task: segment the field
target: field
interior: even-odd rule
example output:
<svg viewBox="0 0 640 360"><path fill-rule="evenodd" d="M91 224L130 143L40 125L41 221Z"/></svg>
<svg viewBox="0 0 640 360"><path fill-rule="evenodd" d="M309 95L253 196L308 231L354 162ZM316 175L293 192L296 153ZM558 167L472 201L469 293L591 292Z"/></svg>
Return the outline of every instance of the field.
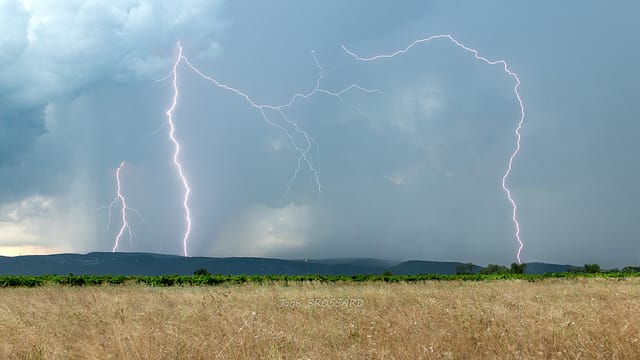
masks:
<svg viewBox="0 0 640 360"><path fill-rule="evenodd" d="M533 282L524 280L384 282L281 282L162 287L126 282L120 285L77 286L49 285L37 287L9 287L0 289L0 358L37 359L206 359L214 358L321 359L420 359L625 359L640 358L640 279L636 277L622 278L578 278L546 279Z"/></svg>

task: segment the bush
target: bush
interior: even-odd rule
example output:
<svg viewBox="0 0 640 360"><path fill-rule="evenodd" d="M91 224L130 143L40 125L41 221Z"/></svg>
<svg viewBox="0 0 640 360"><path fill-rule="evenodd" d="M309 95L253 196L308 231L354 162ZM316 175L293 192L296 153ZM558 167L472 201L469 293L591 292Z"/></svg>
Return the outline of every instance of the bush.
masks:
<svg viewBox="0 0 640 360"><path fill-rule="evenodd" d="M194 275L199 275L206 276L210 275L210 274L207 269L203 268L200 268L194 271Z"/></svg>
<svg viewBox="0 0 640 360"><path fill-rule="evenodd" d="M516 274L523 274L525 273L526 265L525 263L517 264L519 263L512 263L511 266L511 273Z"/></svg>
<svg viewBox="0 0 640 360"><path fill-rule="evenodd" d="M481 269L479 273L482 275L497 274L505 274L509 273L509 269L503 266L494 264L490 264L486 267Z"/></svg>
<svg viewBox="0 0 640 360"><path fill-rule="evenodd" d="M597 264L585 264L584 267L584 271L588 273L597 273L601 272L601 269L599 265Z"/></svg>

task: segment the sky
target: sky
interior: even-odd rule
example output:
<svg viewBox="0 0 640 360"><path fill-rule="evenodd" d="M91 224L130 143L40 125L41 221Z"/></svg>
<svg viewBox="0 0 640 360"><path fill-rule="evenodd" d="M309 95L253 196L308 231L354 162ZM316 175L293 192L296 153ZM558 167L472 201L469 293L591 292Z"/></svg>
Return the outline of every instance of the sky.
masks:
<svg viewBox="0 0 640 360"><path fill-rule="evenodd" d="M175 169L166 113L173 97L171 70L178 56L178 41L191 64L210 77L249 96L255 104L284 105L295 95L321 89L335 93L354 84L373 92L352 88L337 97L320 91L307 98L298 98L281 113L266 109L265 116L242 97L203 79L182 61L177 68L178 103L172 115L184 170L189 183L192 230L187 245L190 256L251 256L289 258L377 258L393 260L431 260L510 264L518 251L510 205L500 184L515 145L520 109L513 91L514 81L499 65L487 65L445 39L436 39L393 58L361 63L344 52L342 45L364 57L393 52L430 35L449 34L491 60L505 60L522 81L519 89L526 111L520 147L507 183L517 204L523 246L522 261L572 264L597 263L608 268L640 264L639 167L637 159L640 111L634 106L640 93L638 2L440 1L368 2L276 0L271 2L107 0L34 1L0 0L0 255L111 251L121 223L119 204L115 204L110 224L106 208L116 196L115 170L123 160L121 191L132 211L127 212L134 238L122 237L117 251L154 252L182 255L185 223L183 188ZM307 153L296 173L299 156L311 144Z"/></svg>

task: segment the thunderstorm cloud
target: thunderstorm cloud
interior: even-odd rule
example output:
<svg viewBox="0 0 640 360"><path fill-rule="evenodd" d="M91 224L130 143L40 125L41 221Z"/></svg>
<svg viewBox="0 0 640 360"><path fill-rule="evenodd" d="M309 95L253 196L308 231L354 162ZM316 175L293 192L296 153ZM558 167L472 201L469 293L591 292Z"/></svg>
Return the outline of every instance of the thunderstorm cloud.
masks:
<svg viewBox="0 0 640 360"><path fill-rule="evenodd" d="M640 32L635 16L640 9L636 2L586 3L575 0L554 4L539 2L409 1L396 4L369 1L265 2L102 0L48 1L0 0L0 254L110 251L120 219L103 211L115 197L114 169L123 161L122 182L128 205L139 210L142 217L130 214L134 240L121 242L120 250L182 254L181 237L185 227L181 187L174 168L165 115L173 94L169 76L179 41L191 62L208 75L251 96L259 104L287 104L294 93L307 93L318 86L334 93L354 84L376 92L349 90L339 98L322 93L296 101L281 114L273 109L265 114L278 126L271 124L241 96L207 82L182 63L178 68L179 101L174 114L183 165L192 190L193 231L189 246L191 256L259 256L293 258L373 257L397 260L412 259L470 261L480 264L513 262L516 248L510 206L499 184L513 148L520 111L513 93L513 81L500 66L487 65L443 39L418 46L398 58L362 63L345 54L341 45L367 56L401 49L416 39L448 32L490 59L505 59L522 80L520 89L527 111L519 154L508 182L517 202L524 243L523 260L581 264L595 261L606 267L640 264L638 165L639 111L633 106L640 92L636 66L640 61L636 40ZM299 156L306 139L288 120L293 121L315 141L305 154L319 171L320 192L312 171Z"/></svg>

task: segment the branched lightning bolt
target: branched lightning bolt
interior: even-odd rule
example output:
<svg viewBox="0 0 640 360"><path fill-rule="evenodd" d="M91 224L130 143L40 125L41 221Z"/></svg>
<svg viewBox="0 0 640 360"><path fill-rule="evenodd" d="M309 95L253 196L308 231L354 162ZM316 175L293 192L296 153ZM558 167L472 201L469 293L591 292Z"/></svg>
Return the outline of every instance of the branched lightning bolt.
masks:
<svg viewBox="0 0 640 360"><path fill-rule="evenodd" d="M109 229L111 224L113 209L119 202L121 206L121 218L122 224L115 238L114 244L112 252L115 252L119 246L120 241L126 230L128 234L130 245L133 247L132 241L134 233L129 224L127 217L127 211L133 211L142 219L141 213L136 209L130 208L127 205L126 200L122 192L121 179L120 177L121 171L125 165L125 161L122 161L115 172L116 186L116 196L112 201L108 207L99 208L98 210L106 210L108 213L108 220L107 229Z"/></svg>
<svg viewBox="0 0 640 360"><path fill-rule="evenodd" d="M317 94L322 94L338 98L343 104L347 104L342 97L346 92L353 90L358 90L367 93L382 93L376 89L370 90L356 84L350 85L339 91L332 91L320 88L321 80L325 77L324 70L318 61L314 51L312 53L315 63L319 70L319 75L316 81L315 87L307 93L297 93L292 96L288 102L280 105L260 104L253 100L250 96L238 89L225 84L204 73L191 63L187 57L182 55L182 50L180 47L180 54L174 68L174 75L179 62L182 61L197 74L204 79L212 83L217 87L228 91L242 98L252 107L258 110L265 122L283 132L287 137L299 155L296 168L288 184L285 194L285 197L288 193L299 172L302 162L306 163L314 178L318 191L322 191L319 175L319 168L316 166L310 152L314 145L319 149L317 141L305 131L294 121L288 118L285 110L289 108L299 99L308 99ZM283 121L293 127L294 131L293 133L285 127L276 121L269 115L272 112L281 117ZM299 146L295 139L295 134L302 136L305 140L305 145Z"/></svg>
<svg viewBox="0 0 640 360"><path fill-rule="evenodd" d="M175 136L175 126L173 120L173 112L176 108L179 94L179 90L177 84L177 68L182 58L182 48L178 42L179 54L171 72L172 82L174 92L171 106L166 112L168 123L170 129L169 134L170 141L174 144L175 148L173 158L173 162L176 168L184 189L183 207L185 212L186 228L183 237L183 253L186 258L188 255L187 243L191 232L191 221L189 203L189 199L191 190L186 177L184 173L182 164L179 159L180 151L180 145Z"/></svg>
<svg viewBox="0 0 640 360"><path fill-rule="evenodd" d="M265 122L283 132L287 137L299 155L296 168L286 188L285 196L287 196L293 183L298 175L302 162L306 163L315 181L318 191L322 192L318 167L314 165L314 160L310 152L314 145L319 153L319 145L317 141L305 131L294 121L288 118L285 110L290 107L299 99L308 99L317 94L322 94L338 98L343 104L348 105L341 96L350 90L357 90L367 93L382 93L376 89L370 90L356 84L351 85L337 92L327 90L320 87L321 82L325 75L324 71L313 50L312 53L315 63L319 70L319 76L314 87L310 92L294 94L287 103L280 105L259 104L248 95L240 90L220 82L212 77L205 74L192 64L187 57L183 55L183 49L178 41L178 55L173 65L172 71L160 81L172 78L173 96L171 105L166 112L169 129L169 138L175 148L173 161L184 189L183 207L185 214L186 228L182 239L184 256L188 256L188 242L191 231L191 212L189 207L190 187L179 158L181 147L175 136L175 125L173 119L173 113L177 105L179 94L179 89L177 84L178 72L178 67L182 61L192 70L202 78L212 83L217 87L228 91L244 99L252 107L258 110ZM274 113L293 128L294 133L271 118L270 113ZM296 135L304 137L305 145L299 146L295 139ZM161 128L149 136L155 135L164 128ZM318 153L315 163L320 162Z"/></svg>
<svg viewBox="0 0 640 360"><path fill-rule="evenodd" d="M505 73L512 77L516 81L513 90L520 107L521 115L515 131L516 139L516 145L514 151L511 153L506 170L502 177L502 187L512 208L512 219L515 229L515 237L519 245L516 255L518 263L521 263L521 252L524 246L520 236L520 225L517 216L518 207L512 196L511 191L506 183L508 178L511 174L513 162L520 150L521 135L520 131L524 123L525 113L523 102L518 89L521 82L519 76L509 68L509 66L505 60L489 60L488 58L481 56L477 50L468 47L457 40L451 35L447 34L440 34L417 40L413 42L403 49L387 54L382 54L369 57L361 57L348 49L346 46L342 45L343 50L349 55L360 61L371 61L390 58L404 54L417 45L423 43L427 43L433 40L442 38L447 39L457 46L470 53L477 59L491 65L501 64Z"/></svg>

